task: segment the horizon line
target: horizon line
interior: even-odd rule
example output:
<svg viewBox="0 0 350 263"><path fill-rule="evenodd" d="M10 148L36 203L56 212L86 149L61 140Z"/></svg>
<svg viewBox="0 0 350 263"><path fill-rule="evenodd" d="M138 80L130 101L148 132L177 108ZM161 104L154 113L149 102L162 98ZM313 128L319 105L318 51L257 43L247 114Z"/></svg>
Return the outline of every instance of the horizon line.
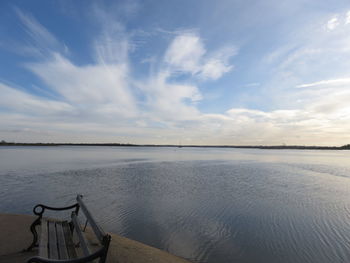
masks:
<svg viewBox="0 0 350 263"><path fill-rule="evenodd" d="M175 147L179 148L186 147L192 147L215 148L249 148L272 149L350 149L350 144L346 144L341 146L334 146L302 145L289 145L285 144L277 145L219 145L221 144L215 145L210 145L188 144L183 145L181 144L145 144L123 143L63 143L36 142L31 143L25 142L7 142L3 140L0 142L0 146L117 146L140 147Z"/></svg>

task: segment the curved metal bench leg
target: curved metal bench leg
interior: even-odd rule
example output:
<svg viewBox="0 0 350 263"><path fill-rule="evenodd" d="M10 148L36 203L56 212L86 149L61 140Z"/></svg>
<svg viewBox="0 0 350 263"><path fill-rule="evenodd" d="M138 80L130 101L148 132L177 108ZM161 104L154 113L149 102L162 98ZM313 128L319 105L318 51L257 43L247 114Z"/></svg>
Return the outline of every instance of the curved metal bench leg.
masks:
<svg viewBox="0 0 350 263"><path fill-rule="evenodd" d="M36 226L41 224L41 217L38 218L32 223L30 227L30 231L32 232L33 236L33 240L30 246L26 249L23 251L30 251L35 247L37 246L38 236L36 229Z"/></svg>

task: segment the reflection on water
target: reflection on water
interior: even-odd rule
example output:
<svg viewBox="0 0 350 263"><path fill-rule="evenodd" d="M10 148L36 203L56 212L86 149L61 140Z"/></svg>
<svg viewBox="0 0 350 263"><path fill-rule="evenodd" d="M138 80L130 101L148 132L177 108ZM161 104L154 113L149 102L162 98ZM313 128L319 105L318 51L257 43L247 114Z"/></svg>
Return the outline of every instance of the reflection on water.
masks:
<svg viewBox="0 0 350 263"><path fill-rule="evenodd" d="M33 205L44 200L51 205L66 205L73 201L76 193L83 193L87 203L105 229L168 251L177 255L199 262L328 262L350 262L350 209L349 205L350 181L349 151L320 151L228 149L91 147L0 147L0 158L1 212L30 213Z"/></svg>

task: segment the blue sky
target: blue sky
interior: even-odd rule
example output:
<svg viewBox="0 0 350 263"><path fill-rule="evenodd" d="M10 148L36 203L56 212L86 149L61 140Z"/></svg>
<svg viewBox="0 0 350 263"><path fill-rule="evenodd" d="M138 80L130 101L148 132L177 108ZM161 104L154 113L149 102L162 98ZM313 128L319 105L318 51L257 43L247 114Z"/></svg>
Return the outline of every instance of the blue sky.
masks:
<svg viewBox="0 0 350 263"><path fill-rule="evenodd" d="M350 142L350 2L344 1L302 0L290 1L129 1L0 1L0 139L22 142L110 142L192 144L231 144L235 145L264 144L342 145Z"/></svg>

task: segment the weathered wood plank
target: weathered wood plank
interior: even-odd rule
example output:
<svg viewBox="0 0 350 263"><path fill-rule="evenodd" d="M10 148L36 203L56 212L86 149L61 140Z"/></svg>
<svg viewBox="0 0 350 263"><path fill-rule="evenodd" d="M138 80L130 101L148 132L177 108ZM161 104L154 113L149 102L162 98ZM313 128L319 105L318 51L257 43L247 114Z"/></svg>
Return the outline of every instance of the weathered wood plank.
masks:
<svg viewBox="0 0 350 263"><path fill-rule="evenodd" d="M62 225L62 222L58 222L56 223L57 241L58 245L59 259L68 259L68 253L67 249L66 244L64 233Z"/></svg>
<svg viewBox="0 0 350 263"><path fill-rule="evenodd" d="M66 249L67 247L68 256L70 259L77 258L77 256L74 244L72 238L72 234L70 230L70 228L68 222L64 221L63 223L62 221L62 227L65 239Z"/></svg>
<svg viewBox="0 0 350 263"><path fill-rule="evenodd" d="M39 247L39 254L41 257L48 258L48 222L47 220L43 218L41 221L41 231Z"/></svg>
<svg viewBox="0 0 350 263"><path fill-rule="evenodd" d="M74 225L74 229L76 232L80 242L81 247L85 256L88 256L90 253L91 255L88 245L88 243L85 236L83 234L81 229L81 225L77 216L75 212L72 212L72 221Z"/></svg>
<svg viewBox="0 0 350 263"><path fill-rule="evenodd" d="M49 243L49 258L52 259L59 259L59 256L57 242L57 236L55 222L53 221L48 221Z"/></svg>
<svg viewBox="0 0 350 263"><path fill-rule="evenodd" d="M99 227L89 211L86 206L82 200L82 196L80 195L77 196L77 201L80 206L81 209L84 213L90 225L98 239L102 242L104 236L106 235L103 230Z"/></svg>

